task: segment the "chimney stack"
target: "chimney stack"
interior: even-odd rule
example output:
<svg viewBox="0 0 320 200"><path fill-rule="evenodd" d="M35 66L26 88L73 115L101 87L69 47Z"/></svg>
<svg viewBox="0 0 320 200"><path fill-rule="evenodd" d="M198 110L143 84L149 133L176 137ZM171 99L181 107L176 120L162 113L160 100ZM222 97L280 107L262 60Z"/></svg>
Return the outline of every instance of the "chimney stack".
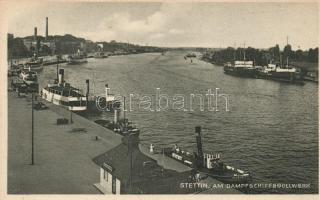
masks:
<svg viewBox="0 0 320 200"><path fill-rule="evenodd" d="M46 31L45 40L49 39L48 38L48 17L46 17Z"/></svg>
<svg viewBox="0 0 320 200"><path fill-rule="evenodd" d="M37 42L37 27L34 27L34 41Z"/></svg>

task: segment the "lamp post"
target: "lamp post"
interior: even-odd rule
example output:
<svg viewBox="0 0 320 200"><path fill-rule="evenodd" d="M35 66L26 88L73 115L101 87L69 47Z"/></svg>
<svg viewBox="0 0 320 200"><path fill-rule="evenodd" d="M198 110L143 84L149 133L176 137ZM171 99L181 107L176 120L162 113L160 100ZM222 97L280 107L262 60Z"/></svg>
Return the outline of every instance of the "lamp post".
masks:
<svg viewBox="0 0 320 200"><path fill-rule="evenodd" d="M31 156L31 165L34 165L34 94L32 91L32 109L31 107L32 111L32 132L31 130L32 134L32 139L31 137L32 141Z"/></svg>
<svg viewBox="0 0 320 200"><path fill-rule="evenodd" d="M131 137L135 134L131 133L128 137L128 150L130 154L130 167L129 182L129 192L132 193L132 166L133 168L132 164L133 166L132 159L132 144Z"/></svg>
<svg viewBox="0 0 320 200"><path fill-rule="evenodd" d="M73 106L71 106L70 113L70 123L73 123L72 114L72 112L73 108L72 110Z"/></svg>

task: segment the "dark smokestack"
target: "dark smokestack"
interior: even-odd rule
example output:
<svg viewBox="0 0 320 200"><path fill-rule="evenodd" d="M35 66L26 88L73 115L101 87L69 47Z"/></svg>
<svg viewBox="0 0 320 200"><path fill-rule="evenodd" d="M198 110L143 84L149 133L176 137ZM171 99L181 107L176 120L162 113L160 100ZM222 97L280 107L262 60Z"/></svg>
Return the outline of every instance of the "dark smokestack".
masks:
<svg viewBox="0 0 320 200"><path fill-rule="evenodd" d="M64 69L59 69L59 84L63 84L64 80Z"/></svg>
<svg viewBox="0 0 320 200"><path fill-rule="evenodd" d="M86 95L88 98L89 94L89 88L90 90L89 85L89 79L86 79L86 84L87 88Z"/></svg>
<svg viewBox="0 0 320 200"><path fill-rule="evenodd" d="M197 135L196 137L198 154L197 157L197 163L199 167L203 165L203 151L202 146L201 131L201 126L196 126L195 129L195 131Z"/></svg>
<svg viewBox="0 0 320 200"><path fill-rule="evenodd" d="M46 17L46 31L45 40L49 39L48 38L48 17Z"/></svg>
<svg viewBox="0 0 320 200"><path fill-rule="evenodd" d="M86 84L87 88L86 95L86 105L88 109L89 97L89 79L86 79Z"/></svg>
<svg viewBox="0 0 320 200"><path fill-rule="evenodd" d="M34 30L34 41L37 42L37 27L35 27Z"/></svg>

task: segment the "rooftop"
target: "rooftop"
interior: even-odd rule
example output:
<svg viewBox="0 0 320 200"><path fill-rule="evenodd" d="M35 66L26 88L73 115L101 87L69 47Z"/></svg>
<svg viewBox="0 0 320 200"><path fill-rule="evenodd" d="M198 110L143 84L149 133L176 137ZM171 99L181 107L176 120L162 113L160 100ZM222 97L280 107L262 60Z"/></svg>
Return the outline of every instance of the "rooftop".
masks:
<svg viewBox="0 0 320 200"><path fill-rule="evenodd" d="M157 161L147 156L140 151L138 145L138 141L133 142L131 147L127 136L122 138L123 139L121 144L106 152L92 159L99 166L112 173L115 177L121 181L122 185L121 193L131 193L158 194L165 193L163 194L178 193L188 193L193 192L189 190L185 191L178 187L181 182L187 182L190 175L190 171L180 173L176 171L162 168L157 162ZM130 192L129 192L130 174L130 152L132 152L132 187Z"/></svg>

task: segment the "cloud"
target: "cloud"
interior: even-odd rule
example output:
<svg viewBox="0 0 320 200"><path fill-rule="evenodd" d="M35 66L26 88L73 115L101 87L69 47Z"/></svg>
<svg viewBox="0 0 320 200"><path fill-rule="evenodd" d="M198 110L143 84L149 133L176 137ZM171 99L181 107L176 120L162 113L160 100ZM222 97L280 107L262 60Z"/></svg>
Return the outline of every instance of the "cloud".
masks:
<svg viewBox="0 0 320 200"><path fill-rule="evenodd" d="M181 34L185 32L183 30L175 29L171 29L167 32L170 34Z"/></svg>
<svg viewBox="0 0 320 200"><path fill-rule="evenodd" d="M125 12L120 12L114 13L102 19L95 31L88 32L84 35L94 40L105 40L107 41L114 40L136 42L138 43L153 42L150 40L161 39L184 33L184 31L179 28L175 28L176 24L175 23L176 20L182 17L184 19L188 16L187 11L193 7L187 6L182 6L178 4L170 3L169 4L163 3L158 10L146 17L138 19L134 16L130 15L133 13Z"/></svg>

